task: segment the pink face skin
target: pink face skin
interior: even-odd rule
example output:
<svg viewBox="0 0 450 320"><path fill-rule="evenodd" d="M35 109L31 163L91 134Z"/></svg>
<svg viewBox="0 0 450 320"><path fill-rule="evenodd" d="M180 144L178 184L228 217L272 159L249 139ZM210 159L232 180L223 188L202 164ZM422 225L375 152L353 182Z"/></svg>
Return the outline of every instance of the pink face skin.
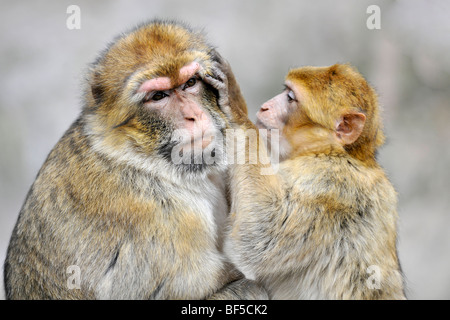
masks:
<svg viewBox="0 0 450 320"><path fill-rule="evenodd" d="M295 93L293 89L293 84L288 81L286 81L285 85L286 89L281 93L263 104L258 112L256 116L257 118L256 127L263 129L278 129L281 131L286 123L289 115L297 106L298 101L297 98L298 93Z"/></svg>
<svg viewBox="0 0 450 320"><path fill-rule="evenodd" d="M145 81L139 88L136 92L140 92L161 91L168 90L172 88L171 80L167 77L160 77ZM179 72L179 83L183 83L187 82L190 78L195 76L195 75L200 69L200 64L196 62L191 62L191 63L181 68Z"/></svg>
<svg viewBox="0 0 450 320"><path fill-rule="evenodd" d="M283 134L283 129L287 121L289 116L298 106L298 99L301 93L294 89L295 87L290 81L286 81L285 86L285 90L281 93L264 103L256 115L257 119L256 123L256 127L260 129L269 129L262 132L263 136L267 134L266 138L270 149L272 141L271 137L273 129L279 129L279 136L278 147L280 159L281 160L287 157L291 151L290 145L289 143Z"/></svg>
<svg viewBox="0 0 450 320"><path fill-rule="evenodd" d="M171 120L177 129L186 130L190 134L191 142L202 139L202 148L206 148L211 141L212 134L215 130L214 124L209 114L202 108L201 93L203 84L197 74L200 69L200 64L196 62L193 62L181 68L179 72L178 82L183 84L176 87L171 82L170 78L166 77L161 77L148 80L143 83L139 88L137 92L146 92L146 97L145 106L150 109L158 111L163 116Z"/></svg>

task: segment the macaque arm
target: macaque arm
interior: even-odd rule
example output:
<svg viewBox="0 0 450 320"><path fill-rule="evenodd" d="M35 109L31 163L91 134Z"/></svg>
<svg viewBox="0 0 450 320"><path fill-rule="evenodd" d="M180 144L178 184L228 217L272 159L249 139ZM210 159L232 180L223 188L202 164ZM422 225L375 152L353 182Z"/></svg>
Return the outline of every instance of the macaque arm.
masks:
<svg viewBox="0 0 450 320"><path fill-rule="evenodd" d="M266 258L270 256L283 256L287 258L288 253L283 253L284 249L281 245L272 246L273 243L283 243L283 228L282 223L288 216L287 204L285 200L287 196L281 177L274 173L264 174L274 169L270 164L263 165L259 160L257 164L250 164L247 160L245 164L233 164L230 169L230 190L232 202L230 218L231 222L230 232L225 244L225 251L239 270L252 279L257 279L274 269L283 269L275 266L275 264L283 264L281 260ZM265 150L265 146L260 143L259 148Z"/></svg>
<svg viewBox="0 0 450 320"><path fill-rule="evenodd" d="M266 146L260 139L259 131L238 106L233 105L228 93L228 78L222 70L230 66L217 65L213 70L213 76L207 76L204 80L219 91L219 105L222 110L230 119L235 129L243 129L232 131L237 139L245 140L245 144L234 150L234 160L238 159L245 153L245 163L232 163L230 170L231 198L232 203L231 214L231 236L227 244L227 254L235 257L233 262L243 271L252 268L244 274L254 274L255 270L264 270L264 252L267 248L267 239L269 234L274 238L283 236L280 233L281 228L276 228L273 222L284 220L281 216L287 214L287 204L284 200L287 195L282 179L276 172L277 166L271 162Z"/></svg>

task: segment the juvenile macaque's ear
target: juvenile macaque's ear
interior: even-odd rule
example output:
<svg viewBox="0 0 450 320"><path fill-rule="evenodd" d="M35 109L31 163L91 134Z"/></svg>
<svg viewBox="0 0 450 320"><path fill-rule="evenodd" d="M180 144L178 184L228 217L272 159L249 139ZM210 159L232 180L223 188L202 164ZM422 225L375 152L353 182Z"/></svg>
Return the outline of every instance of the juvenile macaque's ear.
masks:
<svg viewBox="0 0 450 320"><path fill-rule="evenodd" d="M356 141L362 132L365 124L366 116L362 113L352 113L343 115L336 123L335 133L338 140L341 144L346 145L351 144Z"/></svg>

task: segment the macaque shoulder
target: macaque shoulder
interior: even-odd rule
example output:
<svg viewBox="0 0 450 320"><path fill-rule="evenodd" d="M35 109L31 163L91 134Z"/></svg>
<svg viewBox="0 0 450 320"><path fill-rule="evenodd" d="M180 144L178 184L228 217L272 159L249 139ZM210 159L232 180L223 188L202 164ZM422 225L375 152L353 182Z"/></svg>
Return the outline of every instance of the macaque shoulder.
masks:
<svg viewBox="0 0 450 320"><path fill-rule="evenodd" d="M279 168L279 173L285 184L286 188L292 189L293 193L305 196L317 197L321 196L333 199L340 199L351 204L359 201L363 198L372 199L382 198L395 200L396 193L392 185L381 167L377 166L366 166L356 159L346 156L339 157L324 155L313 155L300 157L282 162Z"/></svg>

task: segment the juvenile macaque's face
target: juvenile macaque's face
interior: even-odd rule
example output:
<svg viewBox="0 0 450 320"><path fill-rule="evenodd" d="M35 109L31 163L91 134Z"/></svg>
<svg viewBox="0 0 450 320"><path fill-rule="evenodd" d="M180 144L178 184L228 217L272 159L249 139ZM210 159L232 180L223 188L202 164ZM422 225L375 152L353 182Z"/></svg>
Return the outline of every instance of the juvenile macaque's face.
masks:
<svg viewBox="0 0 450 320"><path fill-rule="evenodd" d="M285 130L288 122L292 118L293 114L299 112L299 100L302 95L292 82L286 80L285 85L285 90L262 105L256 116L257 117L256 126L260 129L267 129L267 134L266 141L269 143L269 148L274 146L270 146L271 141L272 143L271 135L273 130L278 130L279 135L278 148L281 159L286 158L291 152L291 146L289 142L286 138L286 134Z"/></svg>
<svg viewBox="0 0 450 320"><path fill-rule="evenodd" d="M263 104L260 109L257 113L257 120L256 124L258 128L265 129L278 129L281 131L288 120L289 116L297 107L298 100L296 95L294 91L291 87L293 87L292 83L286 82L284 91Z"/></svg>
<svg viewBox="0 0 450 320"><path fill-rule="evenodd" d="M257 114L257 126L261 129L268 129L268 136L272 130L279 130L280 155L284 153L284 157L322 152L329 150L344 150L362 159L374 153L368 146L382 143L383 138L376 114L376 95L361 75L347 65L334 65L329 67L304 67L291 70L286 78L284 91L262 105ZM367 115L377 121L366 121ZM363 134L372 131L371 135Z"/></svg>

